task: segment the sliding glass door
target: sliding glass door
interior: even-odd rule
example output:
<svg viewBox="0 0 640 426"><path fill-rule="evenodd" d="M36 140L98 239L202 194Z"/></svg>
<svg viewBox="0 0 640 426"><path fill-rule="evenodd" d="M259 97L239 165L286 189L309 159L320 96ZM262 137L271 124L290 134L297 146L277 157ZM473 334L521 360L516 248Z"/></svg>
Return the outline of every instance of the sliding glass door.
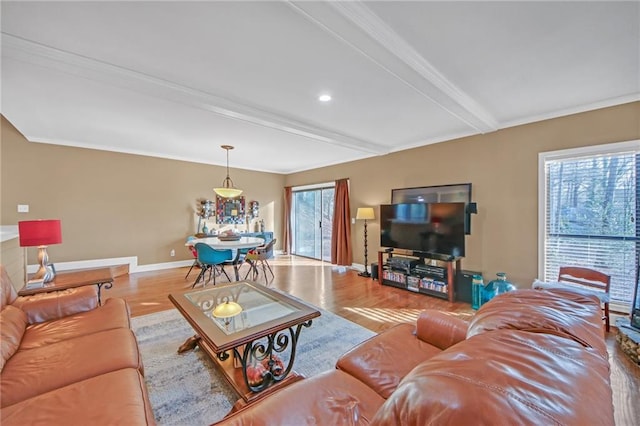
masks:
<svg viewBox="0 0 640 426"><path fill-rule="evenodd" d="M334 195L335 191L333 187L321 188L293 191L292 226L292 250L293 254L327 261L331 261L331 243L332 223L334 207Z"/></svg>

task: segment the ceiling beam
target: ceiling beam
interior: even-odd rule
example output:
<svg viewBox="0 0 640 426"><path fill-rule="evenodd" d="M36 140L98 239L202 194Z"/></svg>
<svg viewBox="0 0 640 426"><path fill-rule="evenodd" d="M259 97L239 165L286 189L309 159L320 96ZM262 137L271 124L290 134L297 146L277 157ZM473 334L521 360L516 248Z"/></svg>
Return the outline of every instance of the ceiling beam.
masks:
<svg viewBox="0 0 640 426"><path fill-rule="evenodd" d="M3 56L56 70L106 84L207 111L227 118L234 119L303 137L327 144L348 148L358 152L377 155L389 153L388 147L369 141L353 137L281 114L277 114L247 102L206 92L108 63L51 47L2 32L2 52Z"/></svg>
<svg viewBox="0 0 640 426"><path fill-rule="evenodd" d="M470 96L463 91L441 73L379 17L370 10L362 1L344 1L320 2L294 1L288 3L293 9L361 54L398 79L418 93L479 132L484 133L495 131L500 127L497 120L484 108Z"/></svg>

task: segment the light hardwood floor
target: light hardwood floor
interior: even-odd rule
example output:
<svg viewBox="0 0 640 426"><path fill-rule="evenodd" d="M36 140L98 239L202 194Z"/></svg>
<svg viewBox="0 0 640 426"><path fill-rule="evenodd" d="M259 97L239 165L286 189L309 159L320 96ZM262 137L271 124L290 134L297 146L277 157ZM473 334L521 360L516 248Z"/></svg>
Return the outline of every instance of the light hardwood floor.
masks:
<svg viewBox="0 0 640 426"><path fill-rule="evenodd" d="M415 321L420 311L424 309L436 309L451 312L465 319L470 318L474 312L467 303L460 302L452 304L440 299L381 285L376 281L360 277L353 270L340 271L328 264L303 258L280 256L270 262L275 273L275 279L268 280L268 285L284 290L308 302L339 315L376 332L380 332L398 323ZM113 288L103 292L103 298L121 297L128 301L133 316L143 315L174 308L168 298L169 293L189 290L199 271L194 269L188 279L184 278L189 268L177 268L166 270L126 275L116 278ZM616 422L617 426L640 426L640 366L634 364L619 348L615 340L616 330L613 326L606 339L610 355L611 375ZM261 275L257 281L265 282Z"/></svg>

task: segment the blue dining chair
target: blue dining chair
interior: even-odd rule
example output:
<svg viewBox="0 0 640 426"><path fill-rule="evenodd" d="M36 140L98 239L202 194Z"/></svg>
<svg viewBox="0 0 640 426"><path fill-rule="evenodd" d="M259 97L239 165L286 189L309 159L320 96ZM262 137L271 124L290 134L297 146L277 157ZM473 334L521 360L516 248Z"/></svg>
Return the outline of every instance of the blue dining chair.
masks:
<svg viewBox="0 0 640 426"><path fill-rule="evenodd" d="M204 243L196 243L195 247L197 254L197 259L202 268L198 277L192 286L192 288L202 279L208 270L210 274L209 280L205 281L205 283L212 279L215 286L216 282L216 275L222 272L231 283L231 280L224 268L224 264L232 260L233 256L231 250L217 250Z"/></svg>

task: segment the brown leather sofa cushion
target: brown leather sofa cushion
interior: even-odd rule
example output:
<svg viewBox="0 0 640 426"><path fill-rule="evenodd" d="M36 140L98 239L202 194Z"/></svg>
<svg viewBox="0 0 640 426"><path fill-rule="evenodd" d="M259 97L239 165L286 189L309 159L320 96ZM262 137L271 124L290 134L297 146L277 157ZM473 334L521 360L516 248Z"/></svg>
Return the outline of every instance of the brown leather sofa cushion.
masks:
<svg viewBox="0 0 640 426"><path fill-rule="evenodd" d="M62 341L45 346L16 352L7 362L3 371L0 386L1 393L0 398L3 407L52 390L102 374L122 368L134 368L142 371L142 365L135 337L130 329L113 329Z"/></svg>
<svg viewBox="0 0 640 426"><path fill-rule="evenodd" d="M6 306L12 303L16 298L17 294L13 286L10 278L4 266L0 264L0 310Z"/></svg>
<svg viewBox="0 0 640 426"><path fill-rule="evenodd" d="M27 296L22 296L15 299L12 305L22 309L27 315L30 324L38 323L60 318L82 312L94 309L98 306L97 297L97 291L95 286L82 287Z"/></svg>
<svg viewBox="0 0 640 426"><path fill-rule="evenodd" d="M268 396L261 401L230 415L217 424L224 425L250 425L254 426L267 425L331 425L348 424L347 419L357 413L358 421L352 424L367 424L385 400L364 384L346 373L338 370L331 370L313 377L296 382Z"/></svg>
<svg viewBox="0 0 640 426"><path fill-rule="evenodd" d="M4 367L5 363L11 358L18 349L23 338L27 324L27 318L23 311L8 304L0 313L0 353L1 357L0 372Z"/></svg>
<svg viewBox="0 0 640 426"><path fill-rule="evenodd" d="M92 425L125 425L129 426L154 424L154 417L147 396L143 377L134 369L122 369L75 383L37 396L2 409L2 426L43 425L51 426Z"/></svg>
<svg viewBox="0 0 640 426"><path fill-rule="evenodd" d="M468 323L450 314L431 309L423 311L417 319L416 330L416 334L419 339L435 346L440 349L444 350L466 338Z"/></svg>
<svg viewBox="0 0 640 426"><path fill-rule="evenodd" d="M540 290L526 289L502 294L481 307L470 322L467 334L468 337L500 329L525 330L531 332L559 335L578 342L584 346L594 348L604 357L608 357L604 338L604 329L602 324L600 302L596 296L581 295L574 292L558 290Z"/></svg>
<svg viewBox="0 0 640 426"><path fill-rule="evenodd" d="M31 349L68 339L116 328L130 328L129 311L126 302L122 299L107 299L104 304L95 309L54 320L29 326L26 331L21 344L21 350L27 349Z"/></svg>
<svg viewBox="0 0 640 426"><path fill-rule="evenodd" d="M418 366L406 376L396 391L381 408L373 420L374 425L478 425L482 424L517 425L614 425L608 362L595 350L560 336L512 330L497 330L470 338Z"/></svg>
<svg viewBox="0 0 640 426"><path fill-rule="evenodd" d="M440 349L417 338L415 334L415 326L411 324L399 324L355 347L341 357L336 364L337 368L346 372L358 379L377 392L382 398L388 398L398 385L402 378L420 363L440 353Z"/></svg>

